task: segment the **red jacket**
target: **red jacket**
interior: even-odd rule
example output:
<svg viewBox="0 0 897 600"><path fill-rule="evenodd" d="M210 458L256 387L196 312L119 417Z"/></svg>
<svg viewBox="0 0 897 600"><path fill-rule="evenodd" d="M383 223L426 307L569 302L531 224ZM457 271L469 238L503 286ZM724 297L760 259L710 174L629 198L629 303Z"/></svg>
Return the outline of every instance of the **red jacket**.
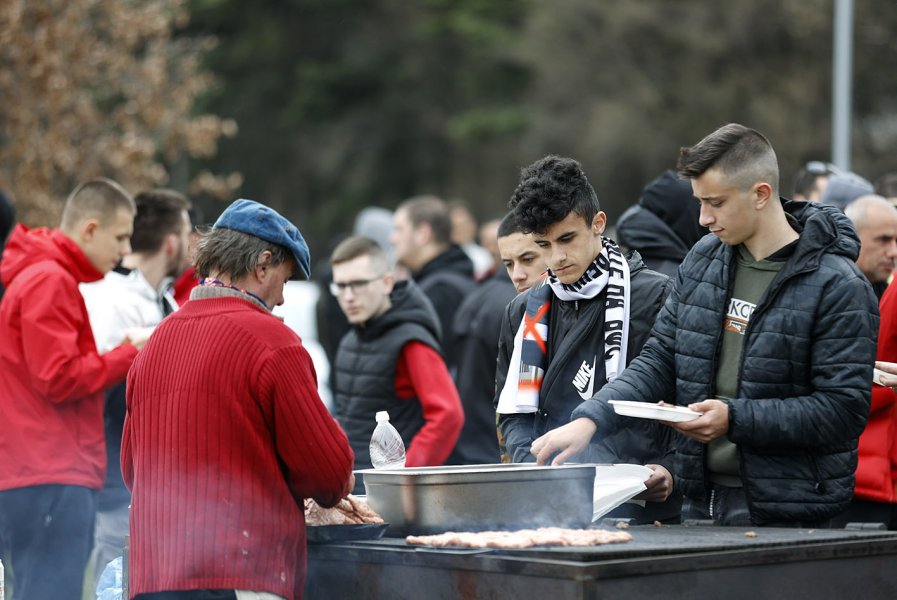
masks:
<svg viewBox="0 0 897 600"><path fill-rule="evenodd" d="M172 286L174 298L178 306L183 306L189 299L191 291L198 285L198 278L194 266L190 266L176 279Z"/></svg>
<svg viewBox="0 0 897 600"><path fill-rule="evenodd" d="M859 459L856 475L855 497L860 499L891 503L897 503L897 411L897 396L890 388L873 385L870 413L866 427L859 440ZM880 302L880 320L877 355L878 360L897 362L897 285L889 285Z"/></svg>
<svg viewBox="0 0 897 600"><path fill-rule="evenodd" d="M422 342L412 341L404 346L397 363L394 384L397 397L405 400L416 396L422 406L424 424L412 439L406 451L406 467L441 465L446 461L457 441L464 422L463 408L455 385L442 358L437 351Z"/></svg>
<svg viewBox="0 0 897 600"><path fill-rule="evenodd" d="M104 275L96 270L76 244L58 230L34 229L18 224L4 250L0 273L6 292L0 305L0 422L4 431L0 437L0 491L43 484L70 484L102 489L106 462L103 422L103 389L123 379L137 351L133 345L125 344L103 355L98 355L83 299L78 289L78 283L100 280Z"/></svg>
<svg viewBox="0 0 897 600"><path fill-rule="evenodd" d="M132 490L130 533L130 594L195 589L240 589L273 593L289 599L302 597L306 558L303 498L313 498L326 507L336 504L347 489L354 458L346 437L318 397L313 363L297 336L270 313L240 297L195 298L160 324L129 372L121 460L125 484Z"/></svg>

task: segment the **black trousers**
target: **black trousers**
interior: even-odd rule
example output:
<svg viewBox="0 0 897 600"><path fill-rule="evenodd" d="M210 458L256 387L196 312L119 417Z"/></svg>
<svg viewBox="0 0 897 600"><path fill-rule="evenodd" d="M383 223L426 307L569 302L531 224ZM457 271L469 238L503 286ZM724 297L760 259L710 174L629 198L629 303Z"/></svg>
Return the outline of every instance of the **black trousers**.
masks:
<svg viewBox="0 0 897 600"><path fill-rule="evenodd" d="M41 485L0 491L0 535L9 552L14 580L15 597L27 600L81 600L83 579L92 545L96 505L95 492L85 487L65 485Z"/></svg>
<svg viewBox="0 0 897 600"><path fill-rule="evenodd" d="M888 530L897 530L897 504L863 500L854 498L844 512L832 519L832 526L836 528L843 528L849 523L883 523Z"/></svg>
<svg viewBox="0 0 897 600"><path fill-rule="evenodd" d="M747 500L744 488L712 484L709 498L705 501L699 501L686 497L683 503L682 514L682 519L712 520L714 525L725 526L748 527L752 526ZM814 528L831 528L831 520L810 522L785 522L765 523L764 526L773 527Z"/></svg>

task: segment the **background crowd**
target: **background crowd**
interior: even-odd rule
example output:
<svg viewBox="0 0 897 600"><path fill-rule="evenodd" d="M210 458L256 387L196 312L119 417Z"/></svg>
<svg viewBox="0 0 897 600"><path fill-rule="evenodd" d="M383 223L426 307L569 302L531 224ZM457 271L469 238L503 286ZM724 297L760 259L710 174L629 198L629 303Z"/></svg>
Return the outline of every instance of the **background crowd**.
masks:
<svg viewBox="0 0 897 600"><path fill-rule="evenodd" d="M552 409L543 390L534 424L509 426L525 415L495 419L498 396L509 372L510 345L496 358L502 328L513 325L536 292L521 294L531 287L546 288L546 268L558 268L535 237L551 239L557 225L580 222L575 213L527 223L519 198L534 184L534 203L553 197L550 185L525 183L542 169L566 169L564 159L548 158L526 169L509 206L516 209L479 225L465 202L428 195L409 198L393 210L371 206L358 213L353 230L341 238L313 275L305 241L301 281L286 281L281 297L255 298L298 334L314 368L317 394L348 436L357 469L371 466L367 448L378 410L388 410L407 447L407 466L534 461L539 452L529 446L538 436L566 423L579 401L564 400ZM6 436L2 501L6 549L22 545L9 532L16 510L50 496L55 511L83 503L81 530L91 532L90 541L68 528L57 541L81 540L84 563L91 548L92 579L121 551L128 528L129 489L123 483L119 451L125 418L125 371L156 327L188 301L197 283L196 242L209 225L185 195L168 189L148 189L132 197L112 181L99 180L79 186L70 196L61 230L50 231L17 226L4 250L0 271L8 291L0 306L7 333L2 345L5 367L18 364L16 345L34 335L10 322L41 277L77 278L80 294L54 293L29 309L33 314L69 313L83 306L92 331L79 333L81 357L66 358L52 351L54 344L37 341L25 345L28 361L53 361L41 370L49 387L33 396L39 410L43 394L104 394L105 400L77 419L104 419L104 439L92 439L93 449L105 447L105 465L95 464L96 454L80 439L63 449L68 420L46 412L43 428L56 424L58 435L33 432L10 399L9 384L1 407L18 440ZM675 279L678 265L707 231L690 181L668 169L646 184L641 195L613 226L605 228L604 216L594 235L605 244L617 241L628 257L636 309L627 361L637 355L660 304L649 302L651 280L635 274L647 267ZM792 197L801 202L834 207L851 221L859 241L856 265L881 303L881 321L877 359L897 362L892 278L897 264L897 193L892 175L875 183L827 163L811 161L796 174ZM832 523L875 521L897 528L897 397L890 387L874 386L868 422L860 439L854 501ZM642 442L609 441L600 461L668 464L663 449L673 446L668 433L640 428L636 437L656 440L657 449L645 454ZM682 502L672 497L648 511L623 508L614 513L637 521L678 521ZM589 322L586 297L576 301L576 320L551 343L556 345ZM14 205L0 196L5 239L14 225ZM65 497L71 484L100 492L81 502ZM90 211L111 212L120 218L88 227ZM53 273L61 252L72 257L65 276ZM40 580L19 576L18 586L40 593ZM90 263L74 268L79 256L66 240L75 239ZM559 364L575 376L580 361L567 358ZM92 190L100 199L78 205L77 199ZM58 576L81 582L77 566ZM361 477L355 483L355 493L364 493ZM28 380L19 380L19 390L31 389ZM203 290L222 283L205 279ZM668 499L668 485L663 491L655 500ZM640 327L638 310L648 310Z"/></svg>

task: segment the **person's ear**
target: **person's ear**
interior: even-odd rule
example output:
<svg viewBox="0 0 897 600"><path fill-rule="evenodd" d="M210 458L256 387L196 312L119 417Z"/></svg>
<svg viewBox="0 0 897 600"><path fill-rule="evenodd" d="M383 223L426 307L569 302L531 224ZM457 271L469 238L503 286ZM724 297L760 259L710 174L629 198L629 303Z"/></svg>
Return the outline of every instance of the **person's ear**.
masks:
<svg viewBox="0 0 897 600"><path fill-rule="evenodd" d="M387 295L391 293L394 289L395 281L393 274L388 271L384 276L384 288Z"/></svg>
<svg viewBox="0 0 897 600"><path fill-rule="evenodd" d="M414 228L413 233L416 248L422 247L429 243L432 239L432 229L430 225L426 223L422 223Z"/></svg>
<svg viewBox="0 0 897 600"><path fill-rule="evenodd" d="M761 182L754 185L753 192L753 197L755 208L759 210L764 208L770 201L773 197L772 189L769 183Z"/></svg>
<svg viewBox="0 0 897 600"><path fill-rule="evenodd" d="M173 233L171 233L166 236L165 241L165 252L166 256L173 256L177 255L180 242L178 235Z"/></svg>
<svg viewBox="0 0 897 600"><path fill-rule="evenodd" d="M272 266L272 260L273 256L271 252L265 249L259 256L255 270L255 277L260 282L264 282L273 271Z"/></svg>
<svg viewBox="0 0 897 600"><path fill-rule="evenodd" d="M98 220L93 218L83 220L78 229L79 234L82 240L86 242L91 241L100 227Z"/></svg>
<svg viewBox="0 0 897 600"><path fill-rule="evenodd" d="M592 230L595 235L602 235L605 230L606 226L606 214L602 211L598 211L594 216L592 222Z"/></svg>

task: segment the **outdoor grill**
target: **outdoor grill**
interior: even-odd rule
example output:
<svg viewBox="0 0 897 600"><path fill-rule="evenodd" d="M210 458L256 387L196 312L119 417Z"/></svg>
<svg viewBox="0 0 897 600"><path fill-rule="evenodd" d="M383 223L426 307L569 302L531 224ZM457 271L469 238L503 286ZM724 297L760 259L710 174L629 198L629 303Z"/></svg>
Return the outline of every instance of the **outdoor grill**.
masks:
<svg viewBox="0 0 897 600"><path fill-rule="evenodd" d="M880 531L818 530L774 528L730 528L676 525L631 527L633 542L585 548L539 548L508 550L418 547L406 544L403 538L396 538L309 546L308 578L305 597L310 600L328 598L450 599L515 598L629 599L655 597L669 599L702 597L753 600L760 598L821 599L834 598L897 599L897 533Z"/></svg>

